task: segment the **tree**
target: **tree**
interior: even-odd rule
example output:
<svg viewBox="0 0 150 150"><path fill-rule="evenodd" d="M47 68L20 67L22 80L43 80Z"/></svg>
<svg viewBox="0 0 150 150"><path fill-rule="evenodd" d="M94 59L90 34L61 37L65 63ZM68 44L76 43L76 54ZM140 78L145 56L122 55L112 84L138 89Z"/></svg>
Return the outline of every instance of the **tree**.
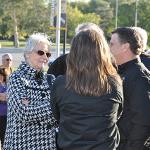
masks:
<svg viewBox="0 0 150 150"><path fill-rule="evenodd" d="M9 29L9 25L11 21L11 18L8 16L4 17L1 19L0 27L1 39L8 39L9 37L9 31L8 33Z"/></svg>
<svg viewBox="0 0 150 150"><path fill-rule="evenodd" d="M4 15L5 16L10 16L11 20L12 18L12 23L11 27L13 28L14 41L14 45L15 47L19 47L18 31L19 17L21 17L22 13L26 10L22 8L25 8L28 3L28 1L24 0L0 0L1 5L1 9L3 9Z"/></svg>
<svg viewBox="0 0 150 150"><path fill-rule="evenodd" d="M134 26L135 22L135 4L134 3L130 4L125 3L119 6L119 10L117 11L119 11L118 22L118 26L122 27L123 26Z"/></svg>
<svg viewBox="0 0 150 150"><path fill-rule="evenodd" d="M1 6L0 5L0 10L2 10L3 14L3 16L1 16L1 19L9 16L11 18L11 22L8 22L7 26L11 27L10 28L9 30L10 33L14 35L14 43L15 47L19 47L19 36L18 32L21 33L26 33L27 35L35 31L36 32L44 32L48 31L49 22L48 11L46 3L45 5L45 0L39 0L41 1L33 0L0 0ZM12 30L10 30L10 29L14 29ZM2 33L4 30L1 32Z"/></svg>
<svg viewBox="0 0 150 150"><path fill-rule="evenodd" d="M83 2L76 3L72 3L73 8L74 7L77 7L81 12L85 14L88 13L93 13L97 15L98 17L99 19L100 17L100 22L98 23L105 32L107 32L108 28L110 28L110 24L112 24L113 12L113 8L111 8L111 3L109 1L103 0L92 0L88 3L81 3ZM112 25L111 26L112 28Z"/></svg>
<svg viewBox="0 0 150 150"><path fill-rule="evenodd" d="M47 9L48 5L45 5L44 1L38 1L38 2L37 4L37 0L33 0L31 1L31 5L32 7L27 9L29 10L27 11L26 12L21 20L21 29L25 31L29 34L33 33L34 32L48 32L49 29L48 28L50 24L50 19L49 21L50 17L49 10Z"/></svg>
<svg viewBox="0 0 150 150"><path fill-rule="evenodd" d="M74 8L69 5L67 5L67 22L68 26L67 24L68 34L68 38L70 38L70 39L74 36L75 32L75 27L76 29L77 25L85 22L92 22L96 24L99 24L101 20L100 16L99 16L94 13L87 13L85 14L80 11L77 7Z"/></svg>
<svg viewBox="0 0 150 150"><path fill-rule="evenodd" d="M150 18L150 1L148 0L142 0L144 1L139 1L138 8L138 23L137 21L138 25L139 26L145 29L148 33L149 36L148 43L150 47L150 20L149 22Z"/></svg>
<svg viewBox="0 0 150 150"><path fill-rule="evenodd" d="M110 2L108 2L104 0L91 0L89 3L89 12L94 12L102 18L101 26L102 28L106 28L108 25L108 20L112 19L113 15L113 10L110 6Z"/></svg>

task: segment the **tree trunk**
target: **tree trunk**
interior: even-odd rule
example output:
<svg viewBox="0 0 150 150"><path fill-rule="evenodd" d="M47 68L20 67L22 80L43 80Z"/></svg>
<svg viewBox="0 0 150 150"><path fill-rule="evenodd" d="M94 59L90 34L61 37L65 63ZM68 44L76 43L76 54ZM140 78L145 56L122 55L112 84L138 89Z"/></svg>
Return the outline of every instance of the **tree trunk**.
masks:
<svg viewBox="0 0 150 150"><path fill-rule="evenodd" d="M16 14L15 10L13 10L13 15L14 27L13 25L14 29L14 45L17 49L19 46L18 33L17 21Z"/></svg>

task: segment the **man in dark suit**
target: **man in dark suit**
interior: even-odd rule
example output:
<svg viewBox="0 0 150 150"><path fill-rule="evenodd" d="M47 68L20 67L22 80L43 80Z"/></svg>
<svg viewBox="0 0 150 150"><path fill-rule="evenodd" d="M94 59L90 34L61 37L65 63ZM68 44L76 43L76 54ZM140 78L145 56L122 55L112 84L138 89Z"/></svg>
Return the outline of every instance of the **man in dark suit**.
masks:
<svg viewBox="0 0 150 150"><path fill-rule="evenodd" d="M49 68L47 72L48 74L52 74L56 76L55 77L59 76L60 75L64 75L66 71L67 67L66 66L66 60L67 54L66 54L64 55L63 55L59 57L51 64L50 64Z"/></svg>
<svg viewBox="0 0 150 150"><path fill-rule="evenodd" d="M149 115L150 101L150 73L148 69L143 64L140 59L141 52L143 52L143 46L142 39L139 33L137 32L133 29L128 27L123 27L125 28L118 28L112 32L112 34L110 42L110 48L112 53L116 60L116 62L118 66L118 72L122 78L123 79L124 99L124 107L122 116L119 121L118 126L120 131L121 141L119 146L117 150L143 150L145 141L148 137L150 132L150 119Z"/></svg>

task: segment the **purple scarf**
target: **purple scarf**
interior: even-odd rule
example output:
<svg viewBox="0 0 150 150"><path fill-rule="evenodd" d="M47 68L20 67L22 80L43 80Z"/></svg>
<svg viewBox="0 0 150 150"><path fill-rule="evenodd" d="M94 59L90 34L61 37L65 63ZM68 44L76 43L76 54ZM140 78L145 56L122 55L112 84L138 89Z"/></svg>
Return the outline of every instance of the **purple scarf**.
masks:
<svg viewBox="0 0 150 150"><path fill-rule="evenodd" d="M7 114L7 103L5 102L1 102L0 100L0 116L6 116ZM6 92L6 86L2 85L0 85L0 93L2 93Z"/></svg>

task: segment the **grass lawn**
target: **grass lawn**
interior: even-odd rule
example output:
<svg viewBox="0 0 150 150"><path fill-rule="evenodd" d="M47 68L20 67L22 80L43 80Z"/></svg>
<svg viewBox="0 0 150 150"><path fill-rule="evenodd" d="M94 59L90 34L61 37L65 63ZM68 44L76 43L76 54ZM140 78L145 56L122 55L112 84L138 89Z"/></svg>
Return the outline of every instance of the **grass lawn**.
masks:
<svg viewBox="0 0 150 150"><path fill-rule="evenodd" d="M13 42L13 41L0 40L0 43L1 47L14 47ZM25 47L25 41L19 41L19 46L21 47ZM66 44L66 48L70 48L70 44ZM55 47L56 45L56 43L53 43L52 47ZM63 43L61 43L60 45L61 49L63 47Z"/></svg>
<svg viewBox="0 0 150 150"><path fill-rule="evenodd" d="M13 41L0 40L1 47L14 47L13 42ZM19 42L20 46L20 47L24 47L25 45L25 41L21 41Z"/></svg>

